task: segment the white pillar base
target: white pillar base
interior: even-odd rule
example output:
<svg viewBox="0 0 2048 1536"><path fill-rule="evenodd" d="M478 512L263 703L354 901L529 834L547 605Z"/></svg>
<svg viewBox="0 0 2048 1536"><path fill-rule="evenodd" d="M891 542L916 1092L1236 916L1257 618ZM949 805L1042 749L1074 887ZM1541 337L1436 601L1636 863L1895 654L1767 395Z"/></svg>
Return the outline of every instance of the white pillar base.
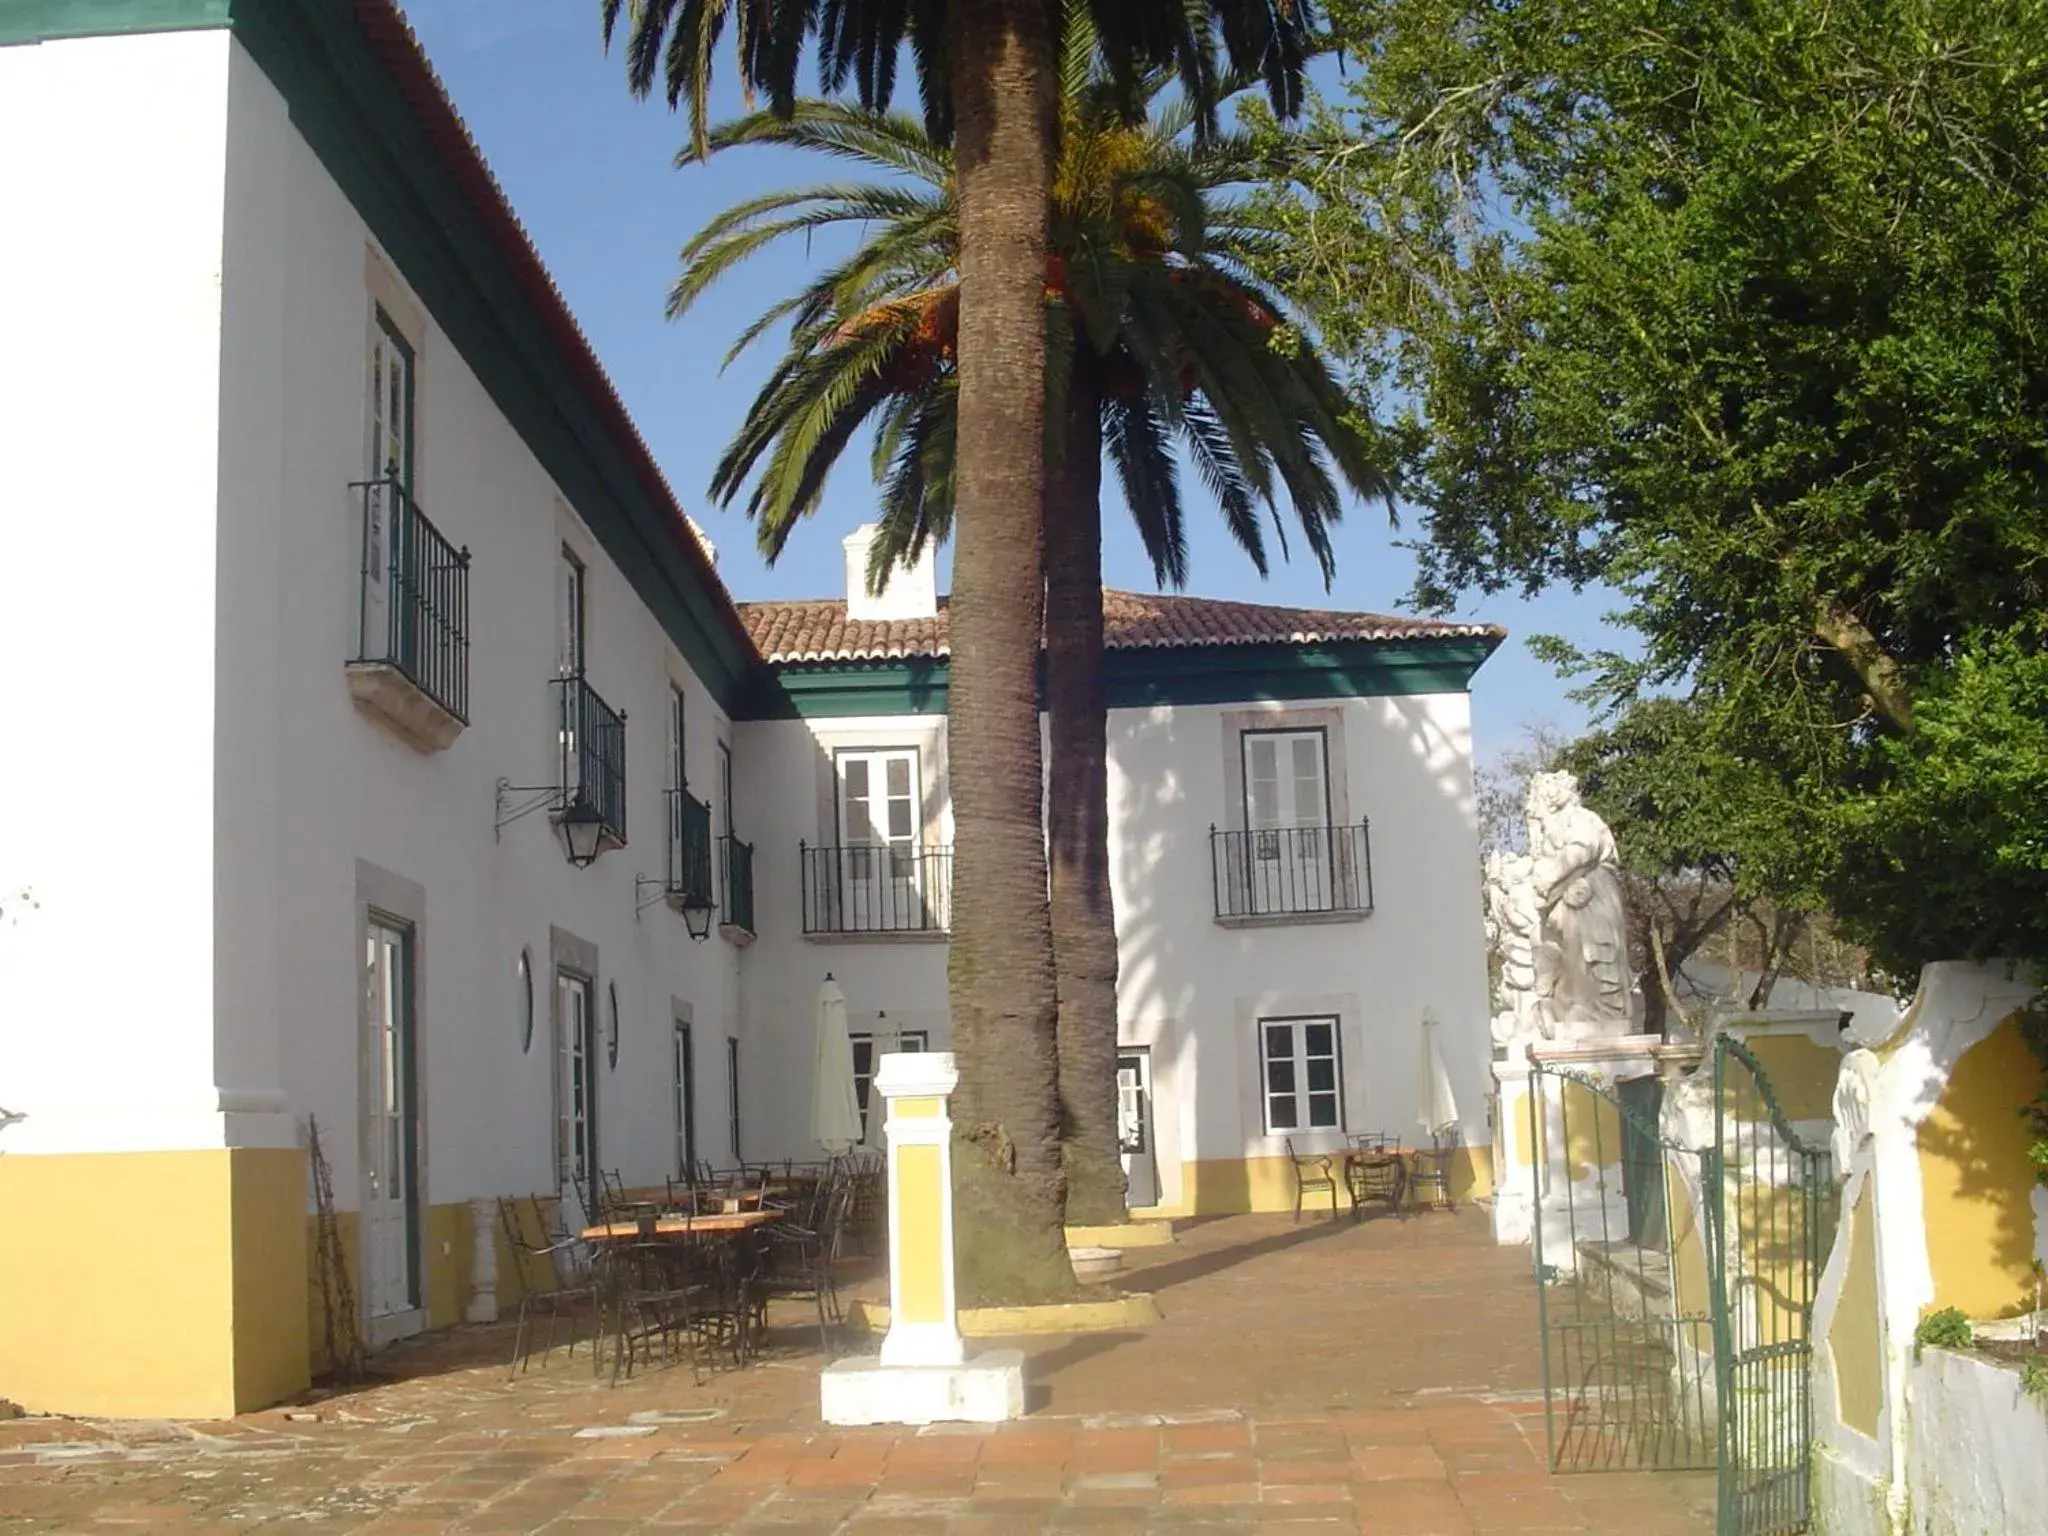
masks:
<svg viewBox="0 0 2048 1536"><path fill-rule="evenodd" d="M892 1323L880 1346L880 1364L887 1367L956 1367L962 1365L966 1358L964 1341L952 1317L930 1323L912 1323L894 1319L892 1312Z"/></svg>
<svg viewBox="0 0 2048 1536"><path fill-rule="evenodd" d="M498 1317L496 1292L497 1272L496 1254L497 1224L497 1208L495 1199L479 1198L468 1202L472 1241L471 1293L465 1311L465 1319L472 1324L495 1322Z"/></svg>
<svg viewBox="0 0 2048 1536"><path fill-rule="evenodd" d="M1024 1352L1016 1349L984 1350L958 1365L886 1365L873 1356L836 1361L821 1373L821 1414L827 1423L845 1426L888 1424L923 1425L939 1422L1000 1423L1024 1417Z"/></svg>

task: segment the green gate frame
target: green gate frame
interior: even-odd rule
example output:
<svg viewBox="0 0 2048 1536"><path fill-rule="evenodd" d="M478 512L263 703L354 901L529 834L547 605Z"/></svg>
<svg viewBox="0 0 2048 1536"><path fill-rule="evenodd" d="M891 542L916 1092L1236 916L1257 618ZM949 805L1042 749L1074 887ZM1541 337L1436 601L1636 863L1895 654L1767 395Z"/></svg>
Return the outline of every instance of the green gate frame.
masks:
<svg viewBox="0 0 2048 1536"><path fill-rule="evenodd" d="M1531 1058L1529 1119L1537 1182L1531 1223L1551 1471L1715 1469L1717 1476L1717 1536L1793 1536L1810 1526L1812 1320L1819 1276L1832 1243L1838 1202L1830 1155L1797 1133L1751 1048L1719 1034L1692 1079L1712 1085L1713 1135L1707 1145L1690 1147L1665 1136L1646 1103L1660 1099ZM1620 1167L1625 1182L1657 1167L1657 1190L1609 1190L1607 1170ZM1555 1162L1546 1149L1552 1135L1562 1138L1563 1189L1544 1188ZM1705 1298L1686 1282L1688 1261L1705 1268ZM1654 1201L1665 1220L1646 1232L1641 1217ZM1577 1165L1590 1169L1584 1181L1569 1177Z"/></svg>

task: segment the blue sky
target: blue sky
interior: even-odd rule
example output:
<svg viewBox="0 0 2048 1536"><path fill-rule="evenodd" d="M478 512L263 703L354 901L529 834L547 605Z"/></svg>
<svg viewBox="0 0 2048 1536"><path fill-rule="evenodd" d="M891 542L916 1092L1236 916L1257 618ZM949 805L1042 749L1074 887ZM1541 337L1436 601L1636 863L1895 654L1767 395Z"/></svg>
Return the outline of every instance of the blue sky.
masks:
<svg viewBox="0 0 2048 1536"><path fill-rule="evenodd" d="M433 63L682 501L718 547L720 572L739 598L836 596L844 585L840 538L872 512L865 443L857 446L831 480L812 527L799 531L773 569L758 556L743 512L715 509L704 496L711 469L772 362L772 349L759 347L720 374L719 363L741 326L801 283L808 264L826 253L796 244L759 255L728 277L681 322L665 322L662 309L682 245L711 214L770 187L826 181L845 175L794 152L747 149L680 171L671 164L687 125L658 101L633 102L624 90L622 65L600 49L596 0L411 0L406 9ZM1302 557L1261 582L1190 484L1191 593L1262 602L1398 611L1413 567L1382 507L1354 504L1336 535L1338 577L1327 595L1314 562ZM1606 595L1557 593L1531 600L1477 600L1468 615L1505 624L1512 638L1483 668L1474 683L1476 731L1483 758L1512 745L1527 722L1545 720L1576 729L1584 715L1549 668L1528 655L1520 642L1530 633L1559 633L1588 645L1616 645L1620 637L1602 622ZM1106 508L1105 580L1112 586L1149 591L1151 571L1120 507ZM728 55L720 56L720 117L741 108Z"/></svg>

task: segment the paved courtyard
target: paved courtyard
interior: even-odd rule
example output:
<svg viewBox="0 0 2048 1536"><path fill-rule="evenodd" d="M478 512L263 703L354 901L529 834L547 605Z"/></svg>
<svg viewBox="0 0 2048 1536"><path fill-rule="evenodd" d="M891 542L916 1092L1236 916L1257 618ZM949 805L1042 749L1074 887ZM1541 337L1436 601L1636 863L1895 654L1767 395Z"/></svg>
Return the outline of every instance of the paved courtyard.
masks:
<svg viewBox="0 0 2048 1536"><path fill-rule="evenodd" d="M1525 1251L1494 1249L1479 1211L1359 1223L1248 1216L1184 1223L1175 1246L1139 1253L1123 1288L1154 1291L1165 1319L1143 1331L1032 1341L1032 1415L997 1429L835 1431L817 1420L817 1336L792 1306L762 1363L693 1383L687 1366L652 1369L613 1390L593 1380L584 1348L508 1383L506 1327L460 1329L386 1351L371 1384L218 1425L28 1419L0 1425L0 1530L328 1533L550 1532L934 1533L1282 1531L1428 1536L1529 1530L1675 1536L1712 1530L1712 1477L1698 1474L1547 1475L1535 1313Z"/></svg>

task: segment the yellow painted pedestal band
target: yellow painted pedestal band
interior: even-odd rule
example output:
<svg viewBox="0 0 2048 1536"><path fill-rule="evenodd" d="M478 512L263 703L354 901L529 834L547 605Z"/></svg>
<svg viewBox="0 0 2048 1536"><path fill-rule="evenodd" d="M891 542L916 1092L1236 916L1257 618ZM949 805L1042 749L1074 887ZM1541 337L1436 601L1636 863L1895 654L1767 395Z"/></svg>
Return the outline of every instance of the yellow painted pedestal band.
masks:
<svg viewBox="0 0 2048 1536"><path fill-rule="evenodd" d="M273 1404L308 1384L305 1163L298 1149L212 1149L175 1152L0 1156L0 1359L0 1390L32 1411L111 1417L221 1418Z"/></svg>
<svg viewBox="0 0 2048 1536"><path fill-rule="evenodd" d="M940 1148L928 1145L907 1145L897 1151L898 1298L906 1322L935 1323L945 1320L945 1258L942 1241L941 1208L945 1193L942 1187Z"/></svg>

